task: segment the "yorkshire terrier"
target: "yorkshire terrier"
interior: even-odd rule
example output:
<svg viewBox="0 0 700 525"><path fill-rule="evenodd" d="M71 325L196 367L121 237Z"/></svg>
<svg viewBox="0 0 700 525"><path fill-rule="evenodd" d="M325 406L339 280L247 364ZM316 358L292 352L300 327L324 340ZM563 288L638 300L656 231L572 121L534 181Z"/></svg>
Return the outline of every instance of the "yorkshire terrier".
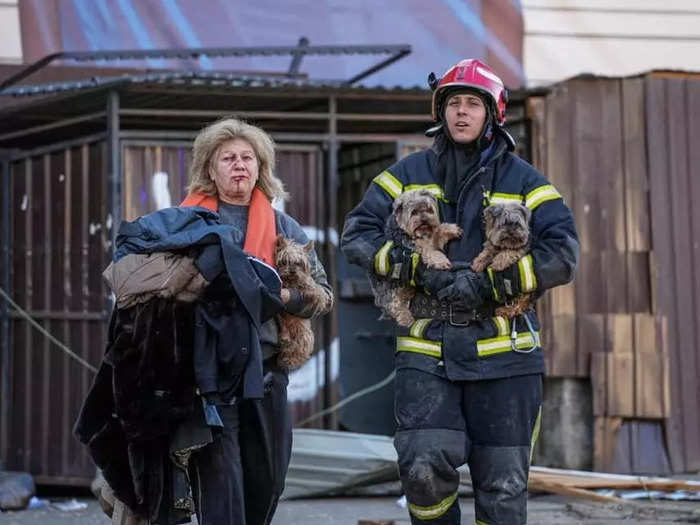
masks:
<svg viewBox="0 0 700 525"><path fill-rule="evenodd" d="M461 237L462 229L455 224L440 223L437 200L432 193L424 189L417 189L404 192L395 199L392 214L387 221L385 228L386 239L394 241L396 245L418 253L422 262L429 268L445 270L451 268L451 263L443 251L446 244L451 240ZM396 320L399 325L409 327L415 320L410 311L410 304L415 294L415 288L397 285L395 280L371 277L370 281L375 295L375 305L382 309L383 313Z"/></svg>
<svg viewBox="0 0 700 525"><path fill-rule="evenodd" d="M302 245L279 234L275 244L275 263L284 288L299 291L311 312L312 317L327 311L330 307L330 296L312 279L310 256L313 250L313 242ZM311 328L311 321L285 312L278 314L280 351L278 355L278 364L289 370L297 369L309 359L313 351L314 343L314 334Z"/></svg>
<svg viewBox="0 0 700 525"><path fill-rule="evenodd" d="M502 203L493 204L485 208L484 213L486 238L482 251L471 263L472 271L480 272L490 268L495 271L502 271L516 263L528 253L530 240L529 223L531 213L530 209L520 202L514 201ZM520 314L530 306L530 294L523 294L507 304L499 307L495 310L496 315L511 318Z"/></svg>

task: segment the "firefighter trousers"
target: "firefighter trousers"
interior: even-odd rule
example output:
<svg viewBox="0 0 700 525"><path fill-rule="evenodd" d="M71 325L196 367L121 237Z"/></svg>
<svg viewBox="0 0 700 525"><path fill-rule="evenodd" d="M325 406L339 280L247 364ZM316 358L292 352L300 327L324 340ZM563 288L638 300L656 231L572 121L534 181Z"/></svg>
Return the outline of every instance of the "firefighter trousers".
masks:
<svg viewBox="0 0 700 525"><path fill-rule="evenodd" d="M532 447L539 431L542 394L542 379L540 374L488 380L456 382L416 369L406 368L397 370L395 394L395 410L398 426L395 441L403 490L407 498L412 524L456 525L460 523L460 511L458 499L459 475L456 469L465 463L469 466L474 490L476 525L517 525L526 524L527 484Z"/></svg>
<svg viewBox="0 0 700 525"><path fill-rule="evenodd" d="M191 481L199 525L268 525L271 521L284 487L284 481L291 455L292 433L286 391L288 380L286 372L274 369L266 371L264 382L265 388L264 398L259 400L243 400L231 405L217 406L224 428L214 441L195 454L190 469Z"/></svg>

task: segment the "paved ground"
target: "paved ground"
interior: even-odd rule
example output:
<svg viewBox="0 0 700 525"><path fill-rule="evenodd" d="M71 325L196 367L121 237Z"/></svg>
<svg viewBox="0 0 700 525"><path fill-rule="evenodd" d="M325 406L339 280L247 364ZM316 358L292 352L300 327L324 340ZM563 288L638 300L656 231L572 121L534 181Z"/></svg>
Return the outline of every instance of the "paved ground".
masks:
<svg viewBox="0 0 700 525"><path fill-rule="evenodd" d="M700 502L658 502L620 506L590 503L553 496L532 496L529 505L529 523L541 525L609 525L622 524L665 525L671 523L700 523ZM302 500L281 502L272 525L302 524L307 525L356 525L359 519L384 520L394 520L397 525L409 525L407 512L396 504L396 498L362 498L358 497ZM88 508L80 511L63 512L53 507L15 512L0 513L0 525L107 525L111 522L106 518L95 500L79 499L88 503ZM463 513L463 524L473 524L473 499L463 498L461 502Z"/></svg>

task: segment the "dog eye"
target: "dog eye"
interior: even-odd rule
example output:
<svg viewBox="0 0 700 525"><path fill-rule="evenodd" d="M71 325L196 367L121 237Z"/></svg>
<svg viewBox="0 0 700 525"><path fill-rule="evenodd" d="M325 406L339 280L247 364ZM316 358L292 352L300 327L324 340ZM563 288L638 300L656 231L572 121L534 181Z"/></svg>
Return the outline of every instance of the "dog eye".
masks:
<svg viewBox="0 0 700 525"><path fill-rule="evenodd" d="M413 209L411 212L411 216L414 216L418 214L420 212L416 209Z"/></svg>

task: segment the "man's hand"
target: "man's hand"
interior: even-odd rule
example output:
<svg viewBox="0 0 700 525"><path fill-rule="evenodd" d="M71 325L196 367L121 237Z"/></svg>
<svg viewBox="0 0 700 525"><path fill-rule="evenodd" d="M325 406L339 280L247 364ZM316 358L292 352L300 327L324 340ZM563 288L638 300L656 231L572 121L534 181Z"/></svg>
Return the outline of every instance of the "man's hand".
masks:
<svg viewBox="0 0 700 525"><path fill-rule="evenodd" d="M441 291L454 283L455 277L455 272L451 270L438 270L426 267L423 263L419 263L416 269L415 276L415 284L433 296L439 297Z"/></svg>
<svg viewBox="0 0 700 525"><path fill-rule="evenodd" d="M446 300L453 304L457 304L466 308L475 310L479 308L488 300L493 299L493 291L490 280L486 272L476 273L469 269L461 269L451 272L453 280L449 285L444 287L437 293L437 297L441 300Z"/></svg>

